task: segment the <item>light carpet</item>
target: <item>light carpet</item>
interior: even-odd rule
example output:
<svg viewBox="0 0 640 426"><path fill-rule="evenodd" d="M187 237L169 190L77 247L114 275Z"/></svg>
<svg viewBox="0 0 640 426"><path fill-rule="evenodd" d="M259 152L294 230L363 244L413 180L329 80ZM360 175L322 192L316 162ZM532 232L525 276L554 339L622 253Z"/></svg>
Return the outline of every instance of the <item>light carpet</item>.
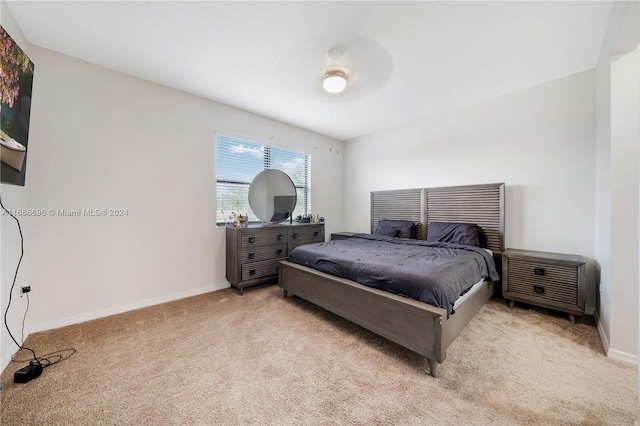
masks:
<svg viewBox="0 0 640 426"><path fill-rule="evenodd" d="M1 375L1 425L335 425L632 425L637 411L637 367L607 358L592 318L588 316L571 325L567 315L517 304L512 310L501 297L490 300L449 348L437 380L422 370L425 364L422 357L296 297L282 299L282 290L275 285L246 291L243 296L229 289L31 335L25 344L41 354L72 347L78 351L71 358L47 368L39 378L26 384L13 384L13 373L24 364L12 363ZM23 351L17 357L27 358Z"/></svg>

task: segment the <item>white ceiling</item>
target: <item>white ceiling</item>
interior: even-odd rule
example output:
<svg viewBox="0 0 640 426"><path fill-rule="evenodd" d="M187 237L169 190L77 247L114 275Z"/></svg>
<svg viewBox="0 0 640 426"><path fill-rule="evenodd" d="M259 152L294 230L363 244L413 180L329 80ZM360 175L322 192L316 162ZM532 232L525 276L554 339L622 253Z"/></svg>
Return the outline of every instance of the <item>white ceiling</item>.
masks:
<svg viewBox="0 0 640 426"><path fill-rule="evenodd" d="M6 2L29 43L336 138L346 140L446 110L459 107L596 67L612 2L566 2L478 2L339 2L147 1L139 2L105 1L60 2L12 1ZM343 54L335 63L349 69L348 89L338 96L325 93L321 87L323 73L332 63L326 52L337 46Z"/></svg>

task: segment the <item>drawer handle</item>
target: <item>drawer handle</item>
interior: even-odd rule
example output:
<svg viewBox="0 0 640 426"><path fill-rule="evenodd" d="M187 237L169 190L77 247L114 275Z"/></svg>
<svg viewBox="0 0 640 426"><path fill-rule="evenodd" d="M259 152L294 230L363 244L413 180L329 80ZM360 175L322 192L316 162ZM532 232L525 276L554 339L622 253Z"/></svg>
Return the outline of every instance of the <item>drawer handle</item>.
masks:
<svg viewBox="0 0 640 426"><path fill-rule="evenodd" d="M277 234L277 240L282 240L283 236L283 234Z"/></svg>
<svg viewBox="0 0 640 426"><path fill-rule="evenodd" d="M248 242L250 243L254 243L256 239L255 236L249 236L248 238Z"/></svg>
<svg viewBox="0 0 640 426"><path fill-rule="evenodd" d="M281 249L277 249L277 253L278 255L282 254L283 250L284 249L279 248Z"/></svg>
<svg viewBox="0 0 640 426"><path fill-rule="evenodd" d="M534 285L534 291L537 293L543 294L545 291L545 287L541 285Z"/></svg>
<svg viewBox="0 0 640 426"><path fill-rule="evenodd" d="M534 269L534 273L537 275L545 275L545 270L546 269L537 267L535 268Z"/></svg>
<svg viewBox="0 0 640 426"><path fill-rule="evenodd" d="M249 271L249 275L253 276L254 275L256 274L256 269L250 269Z"/></svg>
<svg viewBox="0 0 640 426"><path fill-rule="evenodd" d="M255 257L255 252L251 252L248 254L248 258L250 259L254 259Z"/></svg>
<svg viewBox="0 0 640 426"><path fill-rule="evenodd" d="M298 233L294 232L292 235L292 239L293 237L294 239L298 237Z"/></svg>
<svg viewBox="0 0 640 426"><path fill-rule="evenodd" d="M319 232L318 231L314 231L314 234L312 235L317 236L319 235Z"/></svg>

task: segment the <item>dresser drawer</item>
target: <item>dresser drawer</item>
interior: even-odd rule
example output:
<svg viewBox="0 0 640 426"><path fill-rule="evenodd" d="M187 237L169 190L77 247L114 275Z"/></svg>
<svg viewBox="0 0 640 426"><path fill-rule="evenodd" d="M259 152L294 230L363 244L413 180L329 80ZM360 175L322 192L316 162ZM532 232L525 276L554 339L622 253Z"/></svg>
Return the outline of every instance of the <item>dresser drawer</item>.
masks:
<svg viewBox="0 0 640 426"><path fill-rule="evenodd" d="M243 249L255 246L282 243L286 243L287 239L287 230L280 228L278 229L265 229L247 230L243 230L242 235L242 240L241 245Z"/></svg>
<svg viewBox="0 0 640 426"><path fill-rule="evenodd" d="M247 247L242 248L241 259L242 264L262 261L279 258L283 258L287 256L287 245L285 241L284 243L269 245L250 245Z"/></svg>
<svg viewBox="0 0 640 426"><path fill-rule="evenodd" d="M324 227L320 225L315 226L313 225L294 227L288 230L288 239L290 243L302 242L305 243L324 241Z"/></svg>
<svg viewBox="0 0 640 426"><path fill-rule="evenodd" d="M324 226L320 225L309 225L307 226L302 226L289 229L288 236L288 248L289 252L298 246L313 243L324 242Z"/></svg>
<svg viewBox="0 0 640 426"><path fill-rule="evenodd" d="M270 276L278 274L278 267L280 259L274 259L260 262L248 263L242 265L242 281L246 281Z"/></svg>

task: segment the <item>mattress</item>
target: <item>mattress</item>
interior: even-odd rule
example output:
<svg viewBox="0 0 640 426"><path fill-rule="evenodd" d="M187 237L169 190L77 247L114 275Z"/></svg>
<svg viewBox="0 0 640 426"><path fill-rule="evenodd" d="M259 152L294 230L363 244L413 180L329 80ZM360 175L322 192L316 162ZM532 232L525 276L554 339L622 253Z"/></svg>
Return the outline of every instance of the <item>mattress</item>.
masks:
<svg viewBox="0 0 640 426"><path fill-rule="evenodd" d="M353 238L299 246L290 253L288 260L339 277L345 278L364 285L418 300L447 310L448 316L454 312L454 305L457 299L472 288L475 283L488 279L499 280L492 254L482 248L451 243L431 242L366 234L356 234Z"/></svg>

